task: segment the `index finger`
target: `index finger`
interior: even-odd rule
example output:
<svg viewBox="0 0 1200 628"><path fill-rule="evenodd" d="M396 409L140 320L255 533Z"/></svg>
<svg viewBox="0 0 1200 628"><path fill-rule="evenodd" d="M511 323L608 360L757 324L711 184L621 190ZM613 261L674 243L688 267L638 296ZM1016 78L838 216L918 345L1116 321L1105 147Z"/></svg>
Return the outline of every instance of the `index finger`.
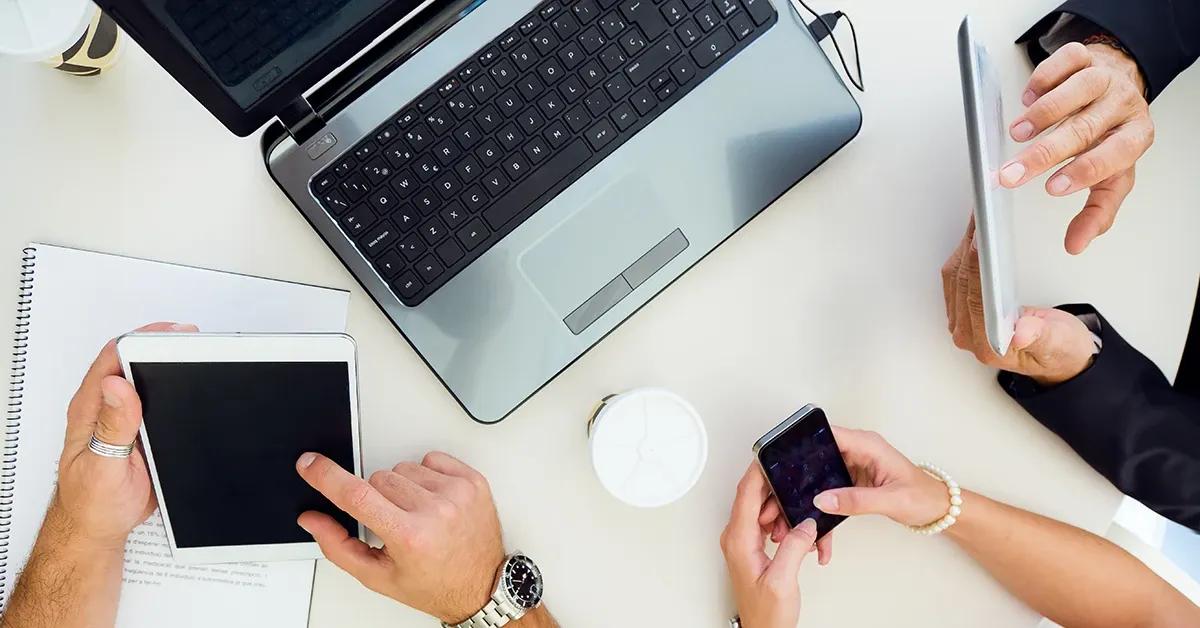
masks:
<svg viewBox="0 0 1200 628"><path fill-rule="evenodd" d="M1022 103L1028 107L1037 99L1062 83L1075 73L1090 66L1092 62L1092 54L1084 44L1077 42L1072 42L1063 46L1036 67L1029 80L1026 91L1022 97Z"/></svg>
<svg viewBox="0 0 1200 628"><path fill-rule="evenodd" d="M366 481L347 471L325 456L311 452L301 455L296 464L297 473L311 486L331 501L334 505L374 531L388 542L387 533L398 529L406 515L401 509L381 494Z"/></svg>
<svg viewBox="0 0 1200 628"><path fill-rule="evenodd" d="M758 535L760 530L758 519L764 502L770 493L762 474L757 467L755 463L751 463L738 484L737 490L731 511L730 527L739 532L751 530Z"/></svg>

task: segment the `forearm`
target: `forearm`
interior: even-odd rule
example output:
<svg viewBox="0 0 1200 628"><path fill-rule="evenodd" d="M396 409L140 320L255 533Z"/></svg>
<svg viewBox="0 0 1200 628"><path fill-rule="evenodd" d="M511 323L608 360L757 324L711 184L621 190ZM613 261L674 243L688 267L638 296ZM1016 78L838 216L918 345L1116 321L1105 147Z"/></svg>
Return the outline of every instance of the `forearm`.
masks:
<svg viewBox="0 0 1200 628"><path fill-rule="evenodd" d="M95 547L81 541L58 511L52 507L47 516L26 566L14 590L6 611L0 621L0 628L111 628L115 623L123 566L123 547Z"/></svg>
<svg viewBox="0 0 1200 628"><path fill-rule="evenodd" d="M559 628L559 625L544 604L529 612L518 621L510 625L520 628Z"/></svg>
<svg viewBox="0 0 1200 628"><path fill-rule="evenodd" d="M965 493L962 515L946 533L1003 586L1032 608L1058 624L1073 626L1149 626L1200 625L1200 610L1138 560L1109 541L1069 525L1003 504L973 493Z"/></svg>

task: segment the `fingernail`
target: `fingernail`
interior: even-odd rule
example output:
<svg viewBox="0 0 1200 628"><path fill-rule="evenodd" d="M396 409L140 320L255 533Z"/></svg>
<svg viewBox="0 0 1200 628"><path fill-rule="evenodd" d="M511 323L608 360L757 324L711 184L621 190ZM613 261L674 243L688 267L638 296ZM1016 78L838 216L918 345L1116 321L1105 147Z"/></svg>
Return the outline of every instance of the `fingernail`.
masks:
<svg viewBox="0 0 1200 628"><path fill-rule="evenodd" d="M1010 185L1014 185L1021 181L1027 171L1025 167L1021 162L1015 161L1003 167L1001 171L1001 179L1006 183Z"/></svg>
<svg viewBox="0 0 1200 628"><path fill-rule="evenodd" d="M297 521L297 525L311 535L311 530L308 529L305 525L302 519L298 519Z"/></svg>
<svg viewBox="0 0 1200 628"><path fill-rule="evenodd" d="M807 518L796 528L806 534L811 536L815 536L817 528L815 520L811 518Z"/></svg>
<svg viewBox="0 0 1200 628"><path fill-rule="evenodd" d="M120 408L122 405L122 401L119 396L113 394L102 387L101 391L102 395L103 403L110 408Z"/></svg>
<svg viewBox="0 0 1200 628"><path fill-rule="evenodd" d="M316 454L309 452L303 454L298 460L297 465L300 470L307 469L316 459Z"/></svg>
<svg viewBox="0 0 1200 628"><path fill-rule="evenodd" d="M175 323L171 325L170 330L174 332L189 332L193 333L198 331L198 327L194 324L188 323Z"/></svg>
<svg viewBox="0 0 1200 628"><path fill-rule="evenodd" d="M971 247L972 252L978 252L978 231L972 236Z"/></svg>
<svg viewBox="0 0 1200 628"><path fill-rule="evenodd" d="M1023 93L1021 101L1023 105L1027 107L1031 106L1037 99L1037 94L1032 90L1028 89Z"/></svg>
<svg viewBox="0 0 1200 628"><path fill-rule="evenodd" d="M1064 194L1071 186L1071 181L1068 176L1060 174L1051 179L1048 184L1048 190L1053 194Z"/></svg>
<svg viewBox="0 0 1200 628"><path fill-rule="evenodd" d="M816 507L824 512L832 512L836 510L838 506L838 500L836 494L825 493L821 493L814 498L814 504Z"/></svg>
<svg viewBox="0 0 1200 628"><path fill-rule="evenodd" d="M1012 134L1015 140L1024 142L1033 136L1034 128L1033 124L1027 120L1023 120L1014 127L1013 126Z"/></svg>

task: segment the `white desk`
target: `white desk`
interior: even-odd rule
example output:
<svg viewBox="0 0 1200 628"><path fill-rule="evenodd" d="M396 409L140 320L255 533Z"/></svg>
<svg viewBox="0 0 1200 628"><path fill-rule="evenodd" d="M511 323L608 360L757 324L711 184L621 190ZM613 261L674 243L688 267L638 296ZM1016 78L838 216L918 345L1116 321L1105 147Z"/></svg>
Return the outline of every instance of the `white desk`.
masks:
<svg viewBox="0 0 1200 628"><path fill-rule="evenodd" d="M72 78L35 65L0 65L0 247L14 282L20 245L36 240L352 289L349 329L360 341L366 465L370 471L441 447L474 464L491 478L510 544L536 556L548 576L548 603L566 625L575 628L626 626L721 626L733 609L717 539L754 439L805 402L818 402L840 424L879 430L910 456L938 462L971 488L1102 533L1118 504L1118 493L1002 393L990 372L953 347L946 331L938 269L964 229L970 198L954 34L967 3L981 19L1014 102L1030 69L1011 40L1053 5L1049 0L993 2L816 1L822 9L841 4L858 25L869 93L860 97L866 122L857 139L499 426L481 427L468 419L264 173L256 140L233 138L146 56L132 47L114 72L97 80ZM1155 106L1160 132L1115 230L1080 259L1062 252L1062 232L1084 199L1053 200L1035 186L1019 194L1022 294L1030 303L1096 302L1128 338L1173 374L1184 339L1200 261L1200 183L1192 168L1200 122L1189 107L1200 98L1196 73L1174 85ZM841 526L833 565L803 567L804 625L1032 625L1035 618L946 541L919 538L886 521L867 517ZM604 394L643 385L665 385L690 399L704 416L711 436L710 464L696 488L681 502L657 511L636 511L609 498L589 471L584 434L586 415ZM367 591L330 564L318 568L312 627L428 628L432 620ZM91 108L88 115L72 115L72 102Z"/></svg>

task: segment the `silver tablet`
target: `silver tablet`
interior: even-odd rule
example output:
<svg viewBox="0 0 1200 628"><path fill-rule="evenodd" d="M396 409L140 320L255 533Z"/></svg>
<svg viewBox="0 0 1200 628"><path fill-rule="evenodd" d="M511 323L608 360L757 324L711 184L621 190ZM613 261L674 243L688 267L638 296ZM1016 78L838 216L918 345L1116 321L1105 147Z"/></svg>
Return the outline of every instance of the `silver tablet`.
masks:
<svg viewBox="0 0 1200 628"><path fill-rule="evenodd" d="M296 473L295 462L302 453L314 450L361 477L355 342L347 335L336 334L257 335L133 333L118 339L118 350L124 370L141 398L143 411L142 442L173 558L185 564L315 559L322 555L313 538L296 524L297 516L310 509L332 515L353 536L362 537L362 527L312 488Z"/></svg>
<svg viewBox="0 0 1200 628"><path fill-rule="evenodd" d="M966 16L961 24L958 40L962 83L970 158L972 167L975 197L974 211L979 252L983 302L988 339L993 351L1002 356L1008 352L1020 311L1020 305L1016 297L1011 192L999 184L998 171L1003 163L1005 148L1005 126L999 78L985 46L975 38L971 16Z"/></svg>

